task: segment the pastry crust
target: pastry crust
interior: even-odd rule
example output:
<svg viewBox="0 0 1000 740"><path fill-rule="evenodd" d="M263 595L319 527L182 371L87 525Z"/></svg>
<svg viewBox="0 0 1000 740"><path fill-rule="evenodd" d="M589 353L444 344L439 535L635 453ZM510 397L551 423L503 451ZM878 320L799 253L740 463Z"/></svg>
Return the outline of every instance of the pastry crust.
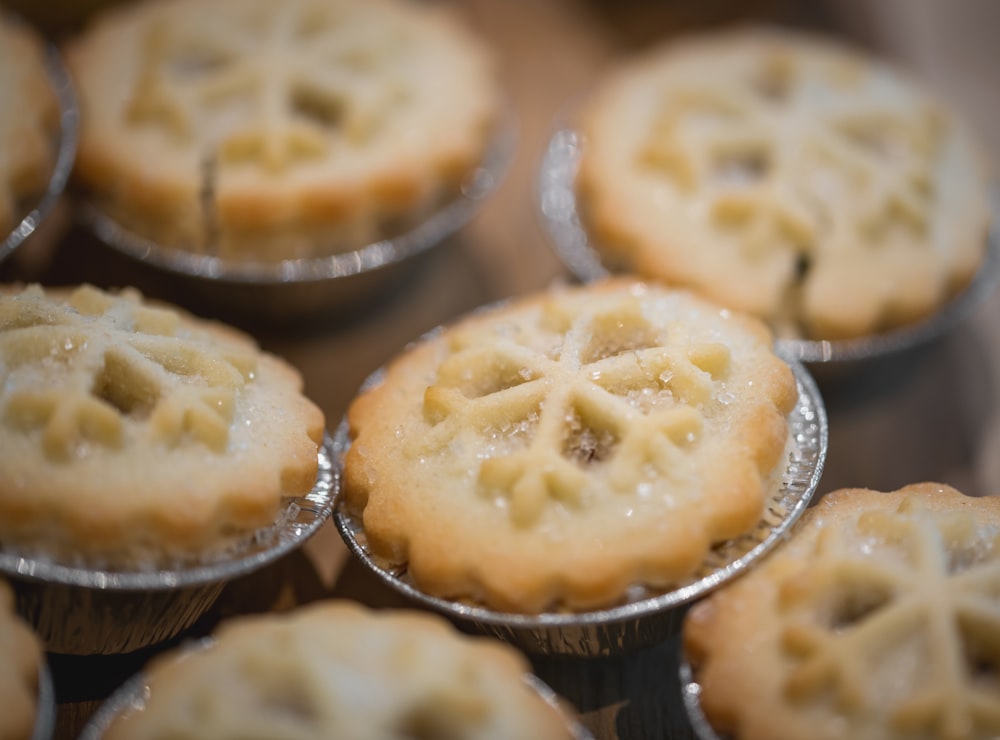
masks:
<svg viewBox="0 0 1000 740"><path fill-rule="evenodd" d="M56 155L55 139L58 121L58 103L46 71L44 43L26 26L16 22L0 11L0 101L4 101L0 109L0 242L4 240L27 210L27 203L41 194L51 177Z"/></svg>
<svg viewBox="0 0 1000 740"><path fill-rule="evenodd" d="M158 657L146 673L150 690L143 710L123 713L103 737L149 740L183 737L192 740L222 740L252 737L277 737L295 740L322 738L461 738L469 740L507 740L511 738L572 738L567 716L546 701L525 682L531 664L511 647L492 639L462 635L441 617L414 611L374 611L350 602L326 601L286 614L243 618L222 624L213 643L180 657L174 654Z"/></svg>
<svg viewBox="0 0 1000 740"><path fill-rule="evenodd" d="M28 626L14 611L14 595L6 582L0 580L0 706L4 707L0 715L0 738L7 740L27 740L31 738L36 719L38 699L39 673L41 669L42 653L40 642Z"/></svg>
<svg viewBox="0 0 1000 740"><path fill-rule="evenodd" d="M723 735L739 740L779 740L795 738L878 740L925 738L971 739L996 737L1000 729L1000 653L997 642L1000 626L996 584L1000 583L1000 497L971 498L945 485L922 483L888 493L847 488L827 495L803 517L792 538L748 574L691 608L684 625L684 644L701 687L701 703L710 722Z"/></svg>
<svg viewBox="0 0 1000 740"><path fill-rule="evenodd" d="M588 609L621 604L631 586L666 588L693 573L712 544L750 530L759 520L766 498L779 483L788 439L787 417L798 396L792 370L770 351L771 335L762 324L682 292L626 280L611 280L586 287L559 287L474 314L411 347L388 366L380 383L357 396L347 411L352 443L345 457L343 495L347 508L362 519L367 542L376 557L406 568L416 587L431 595L474 602L505 611L530 613L558 609Z"/></svg>
<svg viewBox="0 0 1000 740"><path fill-rule="evenodd" d="M147 0L103 14L68 48L67 59L78 88L83 115L76 175L104 210L135 232L168 247L214 253L229 259L264 261L319 255L356 248L415 224L445 199L456 196L462 180L482 160L499 104L490 59L483 46L446 11L403 0Z"/></svg>
<svg viewBox="0 0 1000 740"><path fill-rule="evenodd" d="M621 66L599 86L579 117L583 143L577 187L585 224L611 267L693 288L727 305L765 318L780 335L825 339L858 337L914 322L933 312L968 283L983 259L989 222L988 187L981 156L955 114L916 84L878 60L824 38L786 30L748 28L674 41Z"/></svg>
<svg viewBox="0 0 1000 740"><path fill-rule="evenodd" d="M87 285L73 290L46 290L32 286L0 290L0 545L15 551L89 564L134 567L205 554L276 520L283 498L307 492L316 480L324 414L303 395L299 372L279 358L261 351L250 337L222 325L200 320L170 306L150 304L131 288L111 294Z"/></svg>

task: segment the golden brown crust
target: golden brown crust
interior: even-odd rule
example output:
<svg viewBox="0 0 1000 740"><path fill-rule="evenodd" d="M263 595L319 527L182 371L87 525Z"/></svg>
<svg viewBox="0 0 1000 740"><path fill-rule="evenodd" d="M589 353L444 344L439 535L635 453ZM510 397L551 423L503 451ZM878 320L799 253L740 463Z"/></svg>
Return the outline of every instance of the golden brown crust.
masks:
<svg viewBox="0 0 1000 740"><path fill-rule="evenodd" d="M212 250L231 259L278 259L308 256L357 247L384 236L388 220L418 220L445 198L455 196L461 180L482 160L499 105L487 51L447 11L405 1L227 0L149 0L104 14L68 48L67 57L79 89L83 117L77 177L113 216L141 234L169 245L199 251Z"/></svg>
<svg viewBox="0 0 1000 740"><path fill-rule="evenodd" d="M745 576L692 607L684 624L684 645L701 686L701 703L714 728L735 740L782 740L789 738L888 740L895 738L994 738L1000 729L996 698L1000 675L996 638L1000 625L996 603L996 585L1000 580L1000 497L970 498L947 486L923 482L890 493L848 488L827 495L802 518L792 538Z"/></svg>
<svg viewBox="0 0 1000 740"><path fill-rule="evenodd" d="M987 181L976 147L956 117L910 80L863 53L819 37L786 30L750 28L675 41L621 66L598 87L580 115L583 146L577 185L585 222L609 262L644 276L690 286L716 300L764 318L780 333L832 340L860 336L916 321L932 312L967 284L983 259L989 217Z"/></svg>
<svg viewBox="0 0 1000 740"><path fill-rule="evenodd" d="M150 697L141 711L126 712L108 729L107 739L149 740L182 737L192 740L256 737L306 738L331 737L356 738L465 738L469 740L507 740L511 738L571 738L567 717L534 692L525 680L531 665L514 649L493 639L464 636L439 616L413 611L374 611L350 602L326 601L287 614L248 617L222 624L210 646L187 653L181 660L176 653L158 657L146 673Z"/></svg>
<svg viewBox="0 0 1000 740"><path fill-rule="evenodd" d="M29 209L26 204L40 195L50 179L56 156L56 139L58 120L58 103L46 70L44 45L32 30L0 13L0 100L3 104L0 108L0 241L5 239L15 224Z"/></svg>
<svg viewBox="0 0 1000 740"><path fill-rule="evenodd" d="M417 587L434 596L475 601L504 611L537 612L558 608L587 609L619 603L631 585L665 588L688 576L701 562L711 544L749 530L759 519L788 440L786 417L798 396L792 371L770 351L770 333L757 321L729 313L688 294L625 280L613 280L585 287L553 289L472 315L412 347L388 366L380 383L355 399L347 414L353 441L345 459L343 496L348 507L363 518L365 536L375 556L405 564Z"/></svg>
<svg viewBox="0 0 1000 740"><path fill-rule="evenodd" d="M274 522L283 498L309 491L317 473L317 451L324 429L323 413L303 395L300 374L281 359L260 351L252 339L234 329L195 318L173 307L145 302L137 292L107 293L86 285L74 290L44 290L36 286L0 290L0 543L19 551L133 567L144 561L190 556L222 545L233 537Z"/></svg>
<svg viewBox="0 0 1000 740"><path fill-rule="evenodd" d="M37 713L39 677L43 656L39 640L27 625L15 612L13 593L7 583L0 581L0 706L4 707L0 715L0 738L7 740L28 740L32 735Z"/></svg>

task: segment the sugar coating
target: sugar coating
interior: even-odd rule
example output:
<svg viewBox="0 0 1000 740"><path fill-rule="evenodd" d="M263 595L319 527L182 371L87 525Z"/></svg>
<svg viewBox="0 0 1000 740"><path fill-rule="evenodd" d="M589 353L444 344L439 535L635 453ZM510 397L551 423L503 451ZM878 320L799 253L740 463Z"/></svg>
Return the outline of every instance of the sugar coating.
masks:
<svg viewBox="0 0 1000 740"><path fill-rule="evenodd" d="M284 498L306 492L316 479L318 446L323 430L323 413L302 395L299 374L282 360L262 352L249 337L229 328L196 319L170 306L150 304L132 289L112 294L87 285L66 292L31 287L0 292L0 546L55 558L124 564L136 559L196 552L227 536L273 523Z"/></svg>
<svg viewBox="0 0 1000 740"><path fill-rule="evenodd" d="M692 608L684 627L685 647L695 666L705 713L717 731L741 740L799 738L946 738L953 740L995 737L1000 730L1000 662L996 646L1000 617L997 607L997 587L1000 582L1000 498L970 498L947 486L925 482L888 493L848 488L827 495L804 516L792 539L746 576Z"/></svg>
<svg viewBox="0 0 1000 740"><path fill-rule="evenodd" d="M364 531L376 556L403 564L418 587L434 595L478 601L503 610L526 611L614 604L634 584L662 587L695 571L712 543L744 533L756 525L786 449L787 417L798 395L791 369L770 351L770 335L762 325L684 293L628 281L611 281L587 288L559 288L476 314L410 349L390 365L381 384L357 398L348 411L353 440L345 460L344 496L348 506L363 517Z"/></svg>

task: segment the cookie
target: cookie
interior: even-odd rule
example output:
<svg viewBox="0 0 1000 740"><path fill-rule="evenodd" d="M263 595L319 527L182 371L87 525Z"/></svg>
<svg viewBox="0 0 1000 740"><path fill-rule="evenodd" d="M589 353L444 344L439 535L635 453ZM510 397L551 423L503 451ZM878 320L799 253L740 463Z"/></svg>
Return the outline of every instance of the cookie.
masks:
<svg viewBox="0 0 1000 740"><path fill-rule="evenodd" d="M789 440L787 418L798 397L792 369L771 352L771 335L763 324L681 291L622 279L581 287L558 287L474 313L415 344L389 364L379 381L359 394L348 410L351 444L345 456L342 498L346 510L362 520L364 538L373 556L405 572L418 589L433 596L481 604L500 611L534 613L550 610L583 610L622 603L633 586L662 589L692 574L713 544L749 531L760 519L766 497L780 485Z"/></svg>
<svg viewBox="0 0 1000 740"><path fill-rule="evenodd" d="M79 91L82 125L76 176L98 207L134 233L167 247L214 254L231 261L270 261L322 255L356 248L410 228L459 191L462 182L484 157L499 105L489 52L447 10L405 0L147 0L100 15L66 52Z"/></svg>
<svg viewBox="0 0 1000 740"><path fill-rule="evenodd" d="M789 30L745 28L671 41L610 71L584 105L578 121L583 140L576 187L583 223L610 267L692 288L729 306L764 318L783 337L835 340L859 337L914 323L932 314L966 285L983 261L989 220L988 188L977 147L955 112L917 82L862 51L820 37Z"/></svg>
<svg viewBox="0 0 1000 740"><path fill-rule="evenodd" d="M749 574L692 607L684 625L684 645L701 688L700 702L711 725L721 734L739 740L798 738L988 738L1000 732L997 634L1000 630L996 583L1000 580L1000 498L971 498L947 486L923 482L888 493L847 488L828 495L806 513L792 538Z"/></svg>
<svg viewBox="0 0 1000 740"><path fill-rule="evenodd" d="M103 735L106 739L203 738L210 739L258 737L305 738L460 738L467 740L574 737L569 715L548 702L527 682L531 666L520 653L498 641L462 635L441 617L417 611L375 611L350 602L327 601L303 607L293 613L242 618L223 624L210 644L202 649L158 657L146 671L148 694L140 709L124 712Z"/></svg>
<svg viewBox="0 0 1000 740"><path fill-rule="evenodd" d="M136 568L202 557L275 522L285 498L309 491L316 478L324 414L302 394L302 379L285 361L260 350L250 337L228 327L195 318L174 307L145 301L136 291L106 292L90 286L61 291L32 286L0 290L0 545L6 550L92 566Z"/></svg>

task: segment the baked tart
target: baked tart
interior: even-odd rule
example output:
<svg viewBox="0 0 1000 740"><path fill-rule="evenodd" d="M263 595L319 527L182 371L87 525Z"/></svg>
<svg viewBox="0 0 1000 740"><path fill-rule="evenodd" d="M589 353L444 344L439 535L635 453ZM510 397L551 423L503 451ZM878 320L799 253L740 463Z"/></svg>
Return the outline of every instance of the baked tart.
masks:
<svg viewBox="0 0 1000 740"><path fill-rule="evenodd" d="M46 188L52 175L57 155L56 141L59 129L59 102L47 72L44 42L28 26L0 11L0 143L0 245Z"/></svg>
<svg viewBox="0 0 1000 740"><path fill-rule="evenodd" d="M510 613L587 610L624 603L633 587L663 589L693 574L714 544L750 531L760 520L768 498L780 485L790 445L787 417L799 397L793 370L771 351L771 335L763 324L685 292L620 278L583 287L560 286L479 311L419 341L398 356L350 405L347 416L350 441L344 460L342 505L362 526L361 537L374 559L402 573L424 594Z"/></svg>
<svg viewBox="0 0 1000 740"><path fill-rule="evenodd" d="M580 156L575 188L583 225L608 268L688 286L724 304L765 319L780 336L818 340L848 340L914 324L934 313L965 287L984 261L990 219L987 178L977 146L954 110L922 86L879 59L835 41L790 30L743 28L671 41L615 68L597 87L579 113Z"/></svg>
<svg viewBox="0 0 1000 740"><path fill-rule="evenodd" d="M588 738L567 708L530 675L530 665L522 655L497 640L463 635L441 617L418 611L374 611L351 602L329 601L302 607L295 612L239 618L223 624L204 646L176 651L157 657L141 676L142 692L116 707L100 736L106 739L202 738L216 740L253 737L310 738L452 738L464 740L506 740L510 738Z"/></svg>
<svg viewBox="0 0 1000 740"><path fill-rule="evenodd" d="M405 0L145 0L105 12L68 46L67 59L79 90L83 125L75 174L98 210L132 233L159 246L213 255L234 262L272 262L352 250L407 230L459 193L464 180L484 157L498 112L498 95L489 51L447 9Z"/></svg>
<svg viewBox="0 0 1000 740"><path fill-rule="evenodd" d="M42 647L38 639L29 627L15 612L13 593L5 581L0 580L0 702L5 710L0 713L0 738L7 740L29 740L33 735L40 703L39 688L43 659Z"/></svg>
<svg viewBox="0 0 1000 740"><path fill-rule="evenodd" d="M324 431L324 413L302 394L302 377L288 363L261 350L251 338L234 329L191 316L173 306L151 303L131 288L111 293L87 285L72 289L45 289L35 285L0 289L0 546L4 551L72 564L138 570L210 558L276 521L288 498L308 492L317 479L318 451Z"/></svg>
<svg viewBox="0 0 1000 740"><path fill-rule="evenodd" d="M997 585L1000 581L1000 498L973 498L945 485L922 482L888 493L847 488L827 495L801 519L793 536L755 569L691 608L684 625L684 646L699 689L699 704L712 731L735 740L799 738L947 738L951 740L996 737L1000 731L1000 610Z"/></svg>

